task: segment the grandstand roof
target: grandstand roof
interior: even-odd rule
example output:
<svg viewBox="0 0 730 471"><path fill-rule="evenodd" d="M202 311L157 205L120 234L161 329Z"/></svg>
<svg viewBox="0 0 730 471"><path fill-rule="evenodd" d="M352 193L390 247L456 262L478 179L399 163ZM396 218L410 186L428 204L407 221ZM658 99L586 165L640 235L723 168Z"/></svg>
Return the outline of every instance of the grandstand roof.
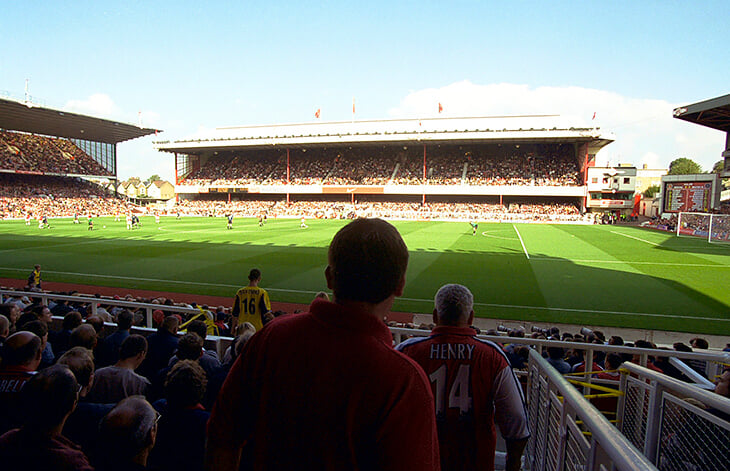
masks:
<svg viewBox="0 0 730 471"><path fill-rule="evenodd" d="M533 115L529 116L509 116L383 120L305 123L273 125L222 127L180 140L154 142L155 147L161 151L189 154L197 154L217 150L239 150L294 146L368 145L377 144L385 145L422 143L427 144L444 144L522 142L533 140L537 142L586 142L599 149L614 140L613 135L596 128L573 127L558 115Z"/></svg>
<svg viewBox="0 0 730 471"><path fill-rule="evenodd" d="M159 131L151 128L142 128L134 125L53 109L7 99L0 98L0 128L13 131L21 131L49 136L81 139L112 144L152 134Z"/></svg>
<svg viewBox="0 0 730 471"><path fill-rule="evenodd" d="M730 94L723 96L714 98L682 107L675 108L673 112L675 118L681 119L690 122L722 131L730 132Z"/></svg>

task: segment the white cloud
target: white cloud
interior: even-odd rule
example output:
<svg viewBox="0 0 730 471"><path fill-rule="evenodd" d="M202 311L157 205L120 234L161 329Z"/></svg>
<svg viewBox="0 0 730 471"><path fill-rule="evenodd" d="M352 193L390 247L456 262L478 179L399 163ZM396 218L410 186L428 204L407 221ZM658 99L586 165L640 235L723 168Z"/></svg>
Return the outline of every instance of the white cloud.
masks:
<svg viewBox="0 0 730 471"><path fill-rule="evenodd" d="M112 118L118 115L120 111L113 101L110 96L102 93L96 93L85 99L68 101L64 107L65 110L78 113L91 115L95 117Z"/></svg>
<svg viewBox="0 0 730 471"><path fill-rule="evenodd" d="M596 126L615 134L615 142L605 147L597 157L599 165L607 163L630 163L640 166L645 163L650 167L666 168L673 159L680 157L688 157L698 162L706 170L711 169L713 164L720 159L720 154L724 148L724 137L723 133L675 119L672 115L673 108L686 103L672 103L662 100L626 97L614 92L570 86L560 87L532 87L522 84L501 83L480 85L465 80L439 88L430 88L412 92L405 97L397 107L390 110L389 115L393 117L437 117L488 116L541 114L558 115L573 126ZM442 113L438 114L438 102L445 108Z"/></svg>

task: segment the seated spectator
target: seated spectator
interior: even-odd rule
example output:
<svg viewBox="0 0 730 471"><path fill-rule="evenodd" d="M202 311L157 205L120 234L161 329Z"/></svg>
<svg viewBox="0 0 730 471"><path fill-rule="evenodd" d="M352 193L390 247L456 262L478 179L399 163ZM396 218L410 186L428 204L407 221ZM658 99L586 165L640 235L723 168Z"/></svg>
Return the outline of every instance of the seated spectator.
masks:
<svg viewBox="0 0 730 471"><path fill-rule="evenodd" d="M156 333L152 334L147 338L149 349L147 356L140 368L140 373L149 379L154 380L158 372L167 366L170 360L174 354L178 343L177 332L180 322L177 316L172 315L165 318Z"/></svg>
<svg viewBox="0 0 730 471"><path fill-rule="evenodd" d="M0 367L0 434L4 433L13 428L20 426L24 419L21 412L20 403L21 391L26 383L34 376L41 362L42 342L38 336L30 332L18 332L8 337L3 347L2 356L3 361Z"/></svg>
<svg viewBox="0 0 730 471"><path fill-rule="evenodd" d="M130 471L146 469L148 457L156 442L158 421L160 416L150 404L141 396L132 396L123 400L112 409L102 420L99 427L99 446L95 455L96 459L96 469L100 471Z"/></svg>
<svg viewBox="0 0 730 471"><path fill-rule="evenodd" d="M10 322L5 315L0 314L0 364L2 359L2 348L6 340L10 333Z"/></svg>
<svg viewBox="0 0 730 471"><path fill-rule="evenodd" d="M608 341L608 345L613 345L620 346L624 345L624 341L622 337L620 336L611 336Z"/></svg>
<svg viewBox="0 0 730 471"><path fill-rule="evenodd" d="M54 356L50 345L48 342L48 328L44 322L37 320L33 320L22 325L19 329L19 331L26 331L34 333L41 339L42 343L41 347L42 349L42 356L41 363L38 368L39 370L47 367L51 365L55 362L55 356Z"/></svg>
<svg viewBox="0 0 730 471"><path fill-rule="evenodd" d="M0 304L0 315L4 315L8 319L9 323L9 330L10 334L15 333L16 329L16 324L21 314L22 310L15 303L9 302L3 303L5 304Z"/></svg>
<svg viewBox="0 0 730 471"><path fill-rule="evenodd" d="M99 356L96 360L98 367L103 367L114 364L118 361L119 351L121 345L124 340L129 337L134 318L133 314L128 310L124 309L117 315L117 327L115 332L103 339L98 348Z"/></svg>
<svg viewBox="0 0 730 471"><path fill-rule="evenodd" d="M206 434L206 425L210 415L201 404L205 394L207 381L205 373L197 362L190 360L181 360L174 365L167 375L164 386L164 398L152 404L162 417L158 425L158 431L156 444L150 456L150 464L158 469L174 471L187 469L198 470L203 468Z"/></svg>
<svg viewBox="0 0 730 471"><path fill-rule="evenodd" d="M606 370L601 372L596 375L596 378L601 379L613 380L617 381L620 380L620 372L616 370L618 370L620 366L623 362L621 355L613 352L606 354L605 364Z"/></svg>
<svg viewBox="0 0 730 471"><path fill-rule="evenodd" d="M704 377L707 378L707 374L706 370L707 366L707 362L703 360L692 359L685 361L691 368ZM709 344L706 339L697 337L690 340L690 346L695 350L706 350L709 348Z"/></svg>
<svg viewBox="0 0 730 471"><path fill-rule="evenodd" d="M83 324L73 329L69 338L69 348L72 348L76 346L81 346L93 352L97 345L97 333L93 326L89 324Z"/></svg>
<svg viewBox="0 0 730 471"><path fill-rule="evenodd" d="M55 365L39 373L26 383L23 389L22 411L24 422L22 427L5 433L0 439L0 461L5 469L62 470L93 470L87 458L79 446L61 435L66 420L76 407L78 396L78 384L74 376L68 368L62 365Z"/></svg>
<svg viewBox="0 0 730 471"><path fill-rule="evenodd" d="M94 361L92 353L88 349L78 346L70 349L59 358L57 364L67 366L74 375L80 387L79 396L79 401L76 408L67 420L63 429L63 435L81 446L87 456L91 458L96 446L97 433L100 420L113 408L114 404L102 404L92 403L85 400L94 382Z"/></svg>
<svg viewBox="0 0 730 471"><path fill-rule="evenodd" d="M652 349L656 349L656 345L651 342L644 340L639 340L635 341L633 346L637 348ZM647 368L657 372L663 373L663 371L654 365L654 356L648 356L646 366ZM634 354L630 361L636 364L641 365L641 354Z"/></svg>
<svg viewBox="0 0 730 471"><path fill-rule="evenodd" d="M547 347L547 351L548 355L547 361L561 374L568 374L571 370L571 365L567 363L564 359L565 355L565 349L560 347Z"/></svg>
<svg viewBox="0 0 730 471"><path fill-rule="evenodd" d="M150 381L135 372L145 358L147 351L147 342L143 336L134 334L129 336L121 345L119 359L115 365L96 370L94 383L88 396L90 402L103 403L116 403L127 397L135 395L146 395L150 386Z"/></svg>
<svg viewBox="0 0 730 471"><path fill-rule="evenodd" d="M53 352L56 357L60 357L65 351L69 349L69 340L72 330L81 325L83 320L81 314L77 311L69 311L64 317L61 330L57 332L53 332L49 333L49 338L53 346Z"/></svg>
<svg viewBox="0 0 730 471"><path fill-rule="evenodd" d="M571 370L571 373L586 373L586 362L587 352L583 351L580 351L582 354L582 361L578 362L579 363L574 364ZM592 372L598 372L603 371L603 368L596 362L595 357L590 370ZM579 349L574 351L579 353Z"/></svg>

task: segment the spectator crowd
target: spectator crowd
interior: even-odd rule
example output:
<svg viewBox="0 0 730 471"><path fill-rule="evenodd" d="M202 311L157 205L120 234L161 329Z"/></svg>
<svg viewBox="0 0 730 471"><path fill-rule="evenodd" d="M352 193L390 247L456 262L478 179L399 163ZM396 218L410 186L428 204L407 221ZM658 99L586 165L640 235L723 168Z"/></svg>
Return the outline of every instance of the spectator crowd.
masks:
<svg viewBox="0 0 730 471"><path fill-rule="evenodd" d="M42 136L18 132L0 130L0 160L2 169L27 172L35 172L65 174L74 174L104 176L111 176L112 174L68 139Z"/></svg>

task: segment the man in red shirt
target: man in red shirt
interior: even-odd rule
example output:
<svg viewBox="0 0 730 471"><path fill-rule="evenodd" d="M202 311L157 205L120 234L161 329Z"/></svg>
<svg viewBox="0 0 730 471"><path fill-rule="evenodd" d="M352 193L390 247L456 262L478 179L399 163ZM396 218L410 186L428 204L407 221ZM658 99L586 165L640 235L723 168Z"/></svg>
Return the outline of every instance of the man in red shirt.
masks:
<svg viewBox="0 0 730 471"><path fill-rule="evenodd" d="M41 362L42 354L42 341L36 334L26 331L20 331L8 337L1 352L2 362L0 369L0 435L13 428L21 426L23 419L23 413L20 406L21 391L25 385L35 374Z"/></svg>
<svg viewBox="0 0 730 471"><path fill-rule="evenodd" d="M527 415L520 385L503 350L492 342L477 338L476 333L470 326L473 320L473 295L465 286L449 284L442 287L436 295L433 319L437 326L429 337L414 337L398 345L397 349L417 361L429 377L435 400L442 470L494 470L496 443L495 420L507 445L507 471L519 471L522 454L529 435Z"/></svg>
<svg viewBox="0 0 730 471"><path fill-rule="evenodd" d="M433 400L427 378L415 362L394 350L390 332L381 319L389 313L394 298L403 294L408 257L407 248L395 227L380 219L358 219L341 229L330 243L325 277L334 294L334 303L318 299L312 302L309 313L282 316L269 323L251 338L230 372L214 406L208 426L206 470L236 470L242 459L242 469L271 470L311 469L332 470L413 470L426 471L439 469L438 441Z"/></svg>

